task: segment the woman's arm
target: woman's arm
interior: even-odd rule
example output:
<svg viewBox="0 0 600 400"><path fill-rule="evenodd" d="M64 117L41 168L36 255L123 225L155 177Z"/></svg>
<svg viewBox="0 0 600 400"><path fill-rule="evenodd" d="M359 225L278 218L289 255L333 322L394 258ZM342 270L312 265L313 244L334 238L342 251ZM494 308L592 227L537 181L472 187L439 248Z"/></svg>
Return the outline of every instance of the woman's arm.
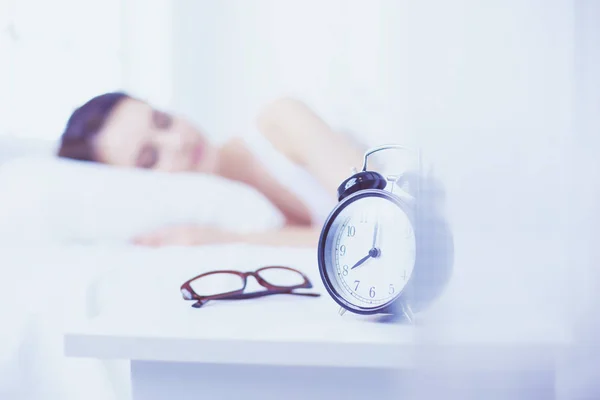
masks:
<svg viewBox="0 0 600 400"><path fill-rule="evenodd" d="M275 246L309 247L317 245L319 236L321 230L310 227L296 226L286 226L282 228L253 233L238 233L224 230L217 228L198 225L182 225L165 228L134 238L133 243L138 245L154 247L171 246L195 246L211 244L240 243Z"/></svg>
<svg viewBox="0 0 600 400"><path fill-rule="evenodd" d="M259 130L276 148L295 162L304 167L318 179L325 188L334 195L340 183L351 174L352 168L361 169L363 159L363 151L340 133L334 131L304 103L294 99L284 98L267 105L259 114L257 122Z"/></svg>

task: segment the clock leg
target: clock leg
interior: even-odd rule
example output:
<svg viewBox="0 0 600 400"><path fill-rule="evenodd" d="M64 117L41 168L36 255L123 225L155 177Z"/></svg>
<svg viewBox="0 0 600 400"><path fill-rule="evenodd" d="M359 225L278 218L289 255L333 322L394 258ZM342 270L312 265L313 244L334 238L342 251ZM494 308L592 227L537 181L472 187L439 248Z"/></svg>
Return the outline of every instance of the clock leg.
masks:
<svg viewBox="0 0 600 400"><path fill-rule="evenodd" d="M408 305L404 302L402 302L401 305L401 312L405 319L411 324L413 324L414 320L414 314L410 306Z"/></svg>

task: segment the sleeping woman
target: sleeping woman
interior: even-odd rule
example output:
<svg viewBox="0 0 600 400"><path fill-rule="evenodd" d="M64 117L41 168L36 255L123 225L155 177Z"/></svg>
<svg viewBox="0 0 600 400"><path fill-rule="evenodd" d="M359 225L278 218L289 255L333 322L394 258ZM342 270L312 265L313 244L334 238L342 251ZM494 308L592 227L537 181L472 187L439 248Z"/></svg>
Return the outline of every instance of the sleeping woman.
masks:
<svg viewBox="0 0 600 400"><path fill-rule="evenodd" d="M218 145L209 141L203 131L182 117L159 110L144 101L122 92L111 92L94 97L73 112L62 135L58 153L60 157L124 167L140 168L171 173L180 172L210 174L249 185L257 190L281 212L286 222L282 228L258 233L244 234L219 229L212 226L188 225L170 226L132 238L133 243L146 246L189 245L236 242L270 245L299 246L315 246L324 219L335 203L337 187L351 172L352 168L361 168L364 151L341 134L334 131L304 103L290 98L279 99L263 107L256 119L257 134L248 138L236 137Z"/></svg>

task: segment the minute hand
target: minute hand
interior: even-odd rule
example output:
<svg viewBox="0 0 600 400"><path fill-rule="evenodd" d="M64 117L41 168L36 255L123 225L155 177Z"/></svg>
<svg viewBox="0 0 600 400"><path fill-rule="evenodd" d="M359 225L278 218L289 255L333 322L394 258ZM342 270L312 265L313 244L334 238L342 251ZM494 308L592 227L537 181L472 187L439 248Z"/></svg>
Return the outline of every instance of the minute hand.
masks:
<svg viewBox="0 0 600 400"><path fill-rule="evenodd" d="M372 249L375 249L376 247L377 238L379 230L379 221L377 221L375 225L373 238Z"/></svg>

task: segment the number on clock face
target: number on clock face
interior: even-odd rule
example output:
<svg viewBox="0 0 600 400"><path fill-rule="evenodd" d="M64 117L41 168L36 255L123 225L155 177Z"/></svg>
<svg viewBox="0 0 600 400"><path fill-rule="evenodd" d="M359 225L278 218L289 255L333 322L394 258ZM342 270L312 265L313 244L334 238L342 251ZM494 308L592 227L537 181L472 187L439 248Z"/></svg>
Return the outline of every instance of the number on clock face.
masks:
<svg viewBox="0 0 600 400"><path fill-rule="evenodd" d="M341 293L349 302L362 307L374 307L390 301L400 293L409 279L413 269L415 257L415 238L409 219L399 206L387 199L373 196L361 198L349 204L339 214L330 229L328 236L332 243L331 266Z"/></svg>

